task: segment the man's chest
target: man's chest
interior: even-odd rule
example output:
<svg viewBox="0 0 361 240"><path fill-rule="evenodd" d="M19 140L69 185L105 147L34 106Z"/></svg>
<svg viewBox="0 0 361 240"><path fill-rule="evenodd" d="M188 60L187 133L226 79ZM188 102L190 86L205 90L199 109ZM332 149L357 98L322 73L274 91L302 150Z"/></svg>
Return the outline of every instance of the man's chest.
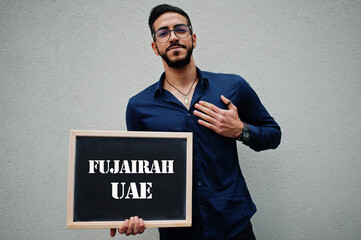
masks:
<svg viewBox="0 0 361 240"><path fill-rule="evenodd" d="M147 131L182 131L187 132L194 131L197 126L198 117L193 114L193 107L189 110L179 104L171 103L172 104L153 106L152 111L148 111L141 117L142 124Z"/></svg>

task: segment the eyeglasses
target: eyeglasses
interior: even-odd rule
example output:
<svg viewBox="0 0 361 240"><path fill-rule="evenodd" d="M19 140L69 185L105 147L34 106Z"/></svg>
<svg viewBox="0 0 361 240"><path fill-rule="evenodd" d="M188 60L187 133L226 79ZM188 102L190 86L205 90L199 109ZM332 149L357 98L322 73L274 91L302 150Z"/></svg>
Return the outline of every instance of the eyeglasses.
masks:
<svg viewBox="0 0 361 240"><path fill-rule="evenodd" d="M191 26L187 25L177 25L173 30L164 29L160 29L154 33L153 34L153 38L159 42L163 43L168 41L170 39L171 33L173 31L177 37L182 38L182 39L188 37L190 33L191 29Z"/></svg>

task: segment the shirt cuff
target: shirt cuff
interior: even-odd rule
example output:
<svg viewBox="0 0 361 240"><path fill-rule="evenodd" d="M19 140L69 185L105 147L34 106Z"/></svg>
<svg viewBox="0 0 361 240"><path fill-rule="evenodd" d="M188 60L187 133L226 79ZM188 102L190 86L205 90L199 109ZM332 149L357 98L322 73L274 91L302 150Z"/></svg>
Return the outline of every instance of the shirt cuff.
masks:
<svg viewBox="0 0 361 240"><path fill-rule="evenodd" d="M248 141L244 142L246 145L250 145L257 144L259 140L261 135L262 135L262 133L259 127L249 124L247 125L249 125L250 137Z"/></svg>

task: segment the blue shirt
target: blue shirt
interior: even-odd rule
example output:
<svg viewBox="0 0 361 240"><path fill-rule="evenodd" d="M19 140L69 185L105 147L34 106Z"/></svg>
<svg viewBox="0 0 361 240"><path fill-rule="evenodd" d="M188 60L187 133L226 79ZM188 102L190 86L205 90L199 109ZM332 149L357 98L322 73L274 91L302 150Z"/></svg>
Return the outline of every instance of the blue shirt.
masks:
<svg viewBox="0 0 361 240"><path fill-rule="evenodd" d="M127 127L129 131L154 131L193 132L193 189L192 228L159 228L161 239L227 239L242 231L256 211L256 207L251 198L239 165L236 143L236 139L224 137L201 125L197 122L199 118L193 114L195 103L201 100L209 102L223 109L228 109L219 96L223 95L230 100L237 108L240 119L249 124L251 135L249 141L243 143L257 151L276 148L279 144L281 136L280 128L264 107L256 94L247 82L241 76L230 74L224 74L201 71L197 68L199 81L195 88L189 110L174 96L162 87L164 77L164 73L157 82L133 97L129 101L126 114Z"/></svg>

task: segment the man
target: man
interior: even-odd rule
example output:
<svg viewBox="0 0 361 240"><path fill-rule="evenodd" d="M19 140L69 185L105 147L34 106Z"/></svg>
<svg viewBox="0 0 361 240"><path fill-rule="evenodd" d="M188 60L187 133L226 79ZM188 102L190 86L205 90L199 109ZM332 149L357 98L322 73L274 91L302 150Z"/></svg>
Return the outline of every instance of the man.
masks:
<svg viewBox="0 0 361 240"><path fill-rule="evenodd" d="M172 131L193 132L194 143L193 148L193 186L192 227L186 228L159 228L160 240L193 239L255 239L250 221L251 217L256 211L256 207L252 201L239 166L236 144L237 140L257 151L275 148L279 145L281 136L280 128L261 103L256 94L245 80L238 75L224 74L218 74L202 71L196 67L192 53L197 44L197 39L188 16L182 9L168 5L163 4L152 9L149 19L149 24L153 37L152 48L155 54L161 57L165 71L157 82L130 99L127 108L127 126L129 131ZM124 222L123 226L118 229L120 233L133 234L142 233L145 229L143 220L135 216ZM115 229L111 229L111 235L115 236Z"/></svg>

